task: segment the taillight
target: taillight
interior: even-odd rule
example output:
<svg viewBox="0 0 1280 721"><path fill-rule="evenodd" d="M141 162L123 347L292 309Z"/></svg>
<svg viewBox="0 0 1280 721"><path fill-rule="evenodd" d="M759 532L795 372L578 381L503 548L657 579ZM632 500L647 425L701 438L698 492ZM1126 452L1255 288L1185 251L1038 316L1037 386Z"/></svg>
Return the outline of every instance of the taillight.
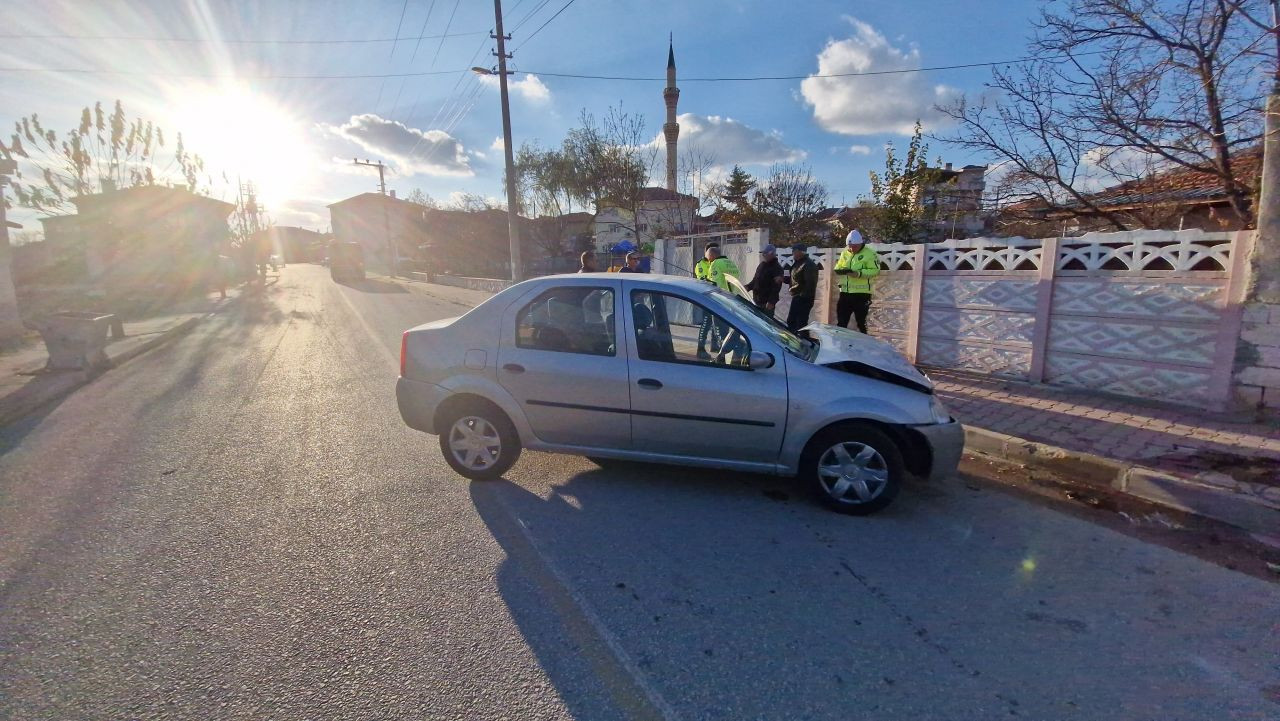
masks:
<svg viewBox="0 0 1280 721"><path fill-rule="evenodd" d="M402 335L402 340L400 354L400 376L404 377L405 375L407 359L407 343L409 335L409 331L405 331Z"/></svg>

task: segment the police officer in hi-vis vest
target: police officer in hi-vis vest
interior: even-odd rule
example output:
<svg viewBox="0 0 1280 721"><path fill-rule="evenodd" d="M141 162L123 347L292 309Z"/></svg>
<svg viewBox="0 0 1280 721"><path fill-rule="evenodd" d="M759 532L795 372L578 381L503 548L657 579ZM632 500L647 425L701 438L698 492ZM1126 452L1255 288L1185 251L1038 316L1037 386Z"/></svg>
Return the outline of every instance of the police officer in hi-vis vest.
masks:
<svg viewBox="0 0 1280 721"><path fill-rule="evenodd" d="M848 328L851 316L856 318L857 329L863 333L867 333L867 319L871 302L872 290L871 278L875 277L880 271L878 257L875 251L867 245L858 230L851 230L846 237L846 247L835 264L834 271L837 277L840 291L837 307L837 325Z"/></svg>

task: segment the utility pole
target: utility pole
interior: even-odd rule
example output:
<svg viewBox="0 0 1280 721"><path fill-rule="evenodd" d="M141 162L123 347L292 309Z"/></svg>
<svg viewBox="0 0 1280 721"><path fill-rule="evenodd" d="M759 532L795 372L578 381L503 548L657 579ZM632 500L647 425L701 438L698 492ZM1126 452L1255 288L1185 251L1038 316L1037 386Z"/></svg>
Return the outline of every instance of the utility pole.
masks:
<svg viewBox="0 0 1280 721"><path fill-rule="evenodd" d="M391 236L389 220L385 198L382 204L382 210L384 230L384 235L388 250L389 267L389 275L395 278L397 274L398 254ZM381 195L387 196L385 180L385 165L382 161L370 162L367 158L364 162L353 158L353 165L359 166L376 167L379 173L379 186Z"/></svg>
<svg viewBox="0 0 1280 721"><path fill-rule="evenodd" d="M505 52L505 42L510 36L504 36L501 0L494 0L495 8L495 32L493 36L496 40L502 121L503 125L507 203L511 272L512 282L519 282L523 276L519 241L518 208L514 167L512 134L509 102L507 60L511 56Z"/></svg>
<svg viewBox="0 0 1280 721"><path fill-rule="evenodd" d="M1280 0L1271 0L1272 20L1272 33L1276 42L1277 62L1272 71L1272 86L1265 108L1264 131L1264 152L1261 183L1256 216L1257 239L1254 256L1254 287L1252 291L1253 300L1269 303L1280 303Z"/></svg>
<svg viewBox="0 0 1280 721"><path fill-rule="evenodd" d="M6 215L4 189L8 182L8 176L17 170L16 161L9 158L0 157L0 343L7 343L20 338L24 331L17 305L17 299L11 272L11 254L8 231L9 225Z"/></svg>

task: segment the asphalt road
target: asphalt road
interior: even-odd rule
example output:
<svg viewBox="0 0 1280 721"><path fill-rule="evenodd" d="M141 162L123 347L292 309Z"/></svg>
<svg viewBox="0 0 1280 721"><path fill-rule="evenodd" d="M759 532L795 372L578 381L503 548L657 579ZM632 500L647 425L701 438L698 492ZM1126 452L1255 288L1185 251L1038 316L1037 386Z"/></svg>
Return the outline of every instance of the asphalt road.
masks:
<svg viewBox="0 0 1280 721"><path fill-rule="evenodd" d="M316 266L289 266L276 283L207 321L189 335L104 376L52 408L0 432L0 719L996 719L1278 719L1280 711L1280 587L961 480L907 488L892 509L868 519L828 513L795 494L782 479L639 465L606 472L583 459L527 453L503 482L470 485L447 469L432 438L404 428L393 403L399 336L403 328L465 311L444 288L425 293L378 281L337 286Z"/></svg>

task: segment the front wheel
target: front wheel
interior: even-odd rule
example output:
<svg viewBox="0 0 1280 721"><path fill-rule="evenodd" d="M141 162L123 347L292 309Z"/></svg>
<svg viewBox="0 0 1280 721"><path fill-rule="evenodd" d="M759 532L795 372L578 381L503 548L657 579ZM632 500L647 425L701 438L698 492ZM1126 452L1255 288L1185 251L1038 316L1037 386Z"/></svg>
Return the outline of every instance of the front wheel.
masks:
<svg viewBox="0 0 1280 721"><path fill-rule="evenodd" d="M905 471L901 453L897 446L884 432L867 425L852 423L833 427L821 432L810 441L801 462L800 478L826 507L839 512L854 515L869 515L887 507L900 491Z"/></svg>
<svg viewBox="0 0 1280 721"><path fill-rule="evenodd" d="M513 465L521 453L521 445L515 429L502 411L488 404L478 404L454 414L444 425L440 438L440 447L447 463L459 474L472 480L496 480Z"/></svg>

